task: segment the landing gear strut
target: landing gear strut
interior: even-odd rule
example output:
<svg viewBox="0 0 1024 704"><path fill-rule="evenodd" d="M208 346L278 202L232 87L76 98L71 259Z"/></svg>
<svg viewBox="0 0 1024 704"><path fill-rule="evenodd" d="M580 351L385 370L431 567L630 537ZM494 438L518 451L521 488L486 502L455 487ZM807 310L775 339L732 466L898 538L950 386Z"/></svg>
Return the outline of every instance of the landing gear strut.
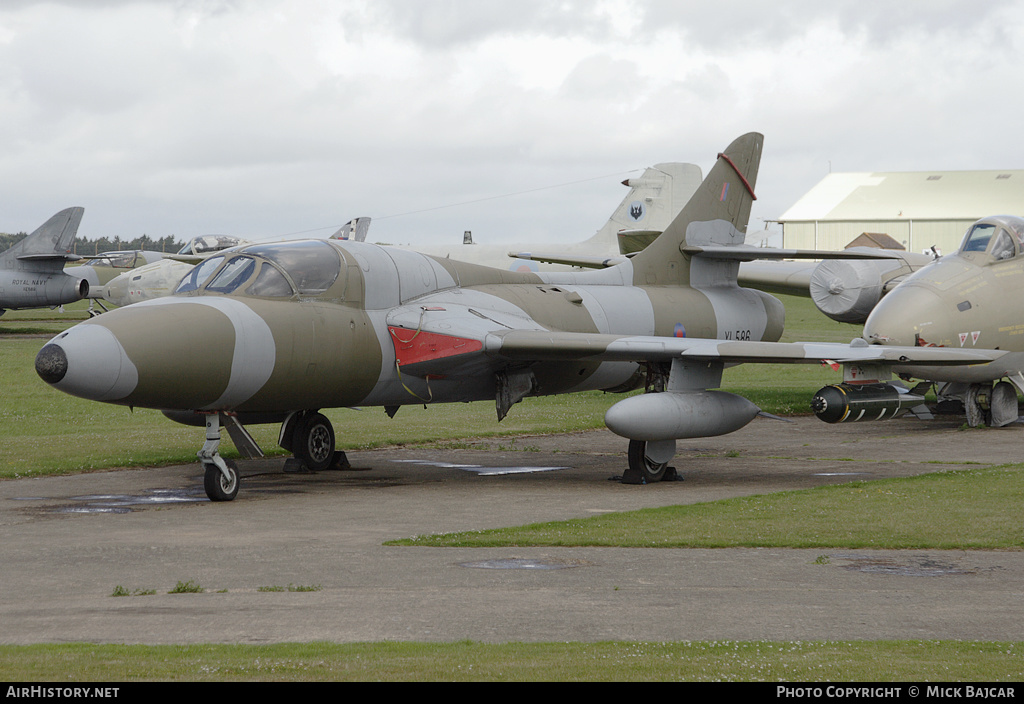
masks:
<svg viewBox="0 0 1024 704"><path fill-rule="evenodd" d="M206 440L202 449L197 453L204 471L204 488L211 501L231 501L236 497L239 487L239 480L237 466L233 461L226 461L220 456L218 451L220 440L220 414L214 413L206 416Z"/></svg>

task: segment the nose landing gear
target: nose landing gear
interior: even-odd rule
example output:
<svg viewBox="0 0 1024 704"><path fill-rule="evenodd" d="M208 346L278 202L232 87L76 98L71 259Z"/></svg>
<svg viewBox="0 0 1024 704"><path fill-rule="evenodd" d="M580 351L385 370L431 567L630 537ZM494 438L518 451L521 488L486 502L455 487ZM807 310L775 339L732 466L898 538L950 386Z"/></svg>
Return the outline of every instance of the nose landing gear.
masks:
<svg viewBox="0 0 1024 704"><path fill-rule="evenodd" d="M197 454L204 472L204 488L211 501L232 501L237 495L240 482L236 463L222 458L218 451L221 438L220 432L222 424L227 428L235 445L244 456L251 457L263 457L262 451L233 414L210 413L205 415L206 440L202 448ZM291 414L282 425L279 443L284 449L292 451L299 466L300 470L289 470L287 464L285 471L301 471L320 472L334 467L341 469L350 467L344 453L335 451L335 434L330 420L318 411L314 410Z"/></svg>
<svg viewBox="0 0 1024 704"><path fill-rule="evenodd" d="M237 466L233 461L226 461L220 456L218 451L220 440L220 414L214 413L206 416L206 440L202 449L197 453L204 471L204 487L208 497L214 502L231 501L236 497L239 487L239 480Z"/></svg>

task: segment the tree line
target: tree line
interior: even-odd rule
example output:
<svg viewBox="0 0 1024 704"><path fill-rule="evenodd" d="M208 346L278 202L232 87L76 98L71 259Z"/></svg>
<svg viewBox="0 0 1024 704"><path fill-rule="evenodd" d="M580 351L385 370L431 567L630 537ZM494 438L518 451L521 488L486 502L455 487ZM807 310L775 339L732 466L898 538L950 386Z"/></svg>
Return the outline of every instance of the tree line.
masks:
<svg viewBox="0 0 1024 704"><path fill-rule="evenodd" d="M94 255L111 251L128 250L143 250L174 253L180 250L185 243L177 240L174 235L153 239L145 234L132 240L110 239L106 237L101 237L95 240L80 237L76 237L74 244L73 253L81 255ZM27 233L22 232L15 234L0 233L0 251L5 251L18 242L27 237Z"/></svg>

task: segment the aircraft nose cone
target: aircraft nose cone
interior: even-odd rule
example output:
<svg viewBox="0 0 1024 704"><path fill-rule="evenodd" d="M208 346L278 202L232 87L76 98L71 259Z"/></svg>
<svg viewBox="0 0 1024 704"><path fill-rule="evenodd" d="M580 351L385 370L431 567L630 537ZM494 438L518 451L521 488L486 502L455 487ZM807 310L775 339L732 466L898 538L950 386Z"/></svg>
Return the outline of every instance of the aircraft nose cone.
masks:
<svg viewBox="0 0 1024 704"><path fill-rule="evenodd" d="M49 384L55 384L61 381L67 373L68 367L67 355L59 345L53 344L48 344L41 349L35 360L35 368L39 376Z"/></svg>
<svg viewBox="0 0 1024 704"><path fill-rule="evenodd" d="M950 324L947 307L936 293L926 287L901 285L883 298L868 317L864 327L864 338L871 342L906 346L951 345Z"/></svg>
<svg viewBox="0 0 1024 704"><path fill-rule="evenodd" d="M61 381L67 373L68 367L67 355L58 344L48 344L41 349L35 360L35 368L39 376L49 384L55 384Z"/></svg>
<svg viewBox="0 0 1024 704"><path fill-rule="evenodd" d="M135 389L138 379L137 371L113 333L106 328L96 324L80 324L58 336L42 348L37 355L35 365L37 373L43 380L60 390L70 394L97 401L114 401L125 397Z"/></svg>

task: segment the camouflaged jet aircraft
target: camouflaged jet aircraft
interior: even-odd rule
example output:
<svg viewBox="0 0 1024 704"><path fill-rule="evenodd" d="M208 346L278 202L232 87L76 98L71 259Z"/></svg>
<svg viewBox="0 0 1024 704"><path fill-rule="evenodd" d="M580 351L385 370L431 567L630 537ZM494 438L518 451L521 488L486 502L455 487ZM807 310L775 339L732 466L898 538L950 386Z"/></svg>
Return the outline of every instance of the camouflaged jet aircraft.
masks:
<svg viewBox="0 0 1024 704"><path fill-rule="evenodd" d="M335 432L320 408L377 405L392 416L402 405L495 399L499 421L522 397L598 389L621 392L642 387L659 392L630 397L609 408L605 421L611 430L629 440L627 484L663 480L679 439L725 434L742 427L760 413L746 398L718 390L724 365L743 362L799 362L981 364L1002 358L1003 352L866 344L777 343L785 322L782 304L771 295L736 286L738 261L728 253L743 242L764 138L753 132L737 139L721 155L700 188L659 238L628 261L597 271L553 273L511 272L362 242L311 240L252 245L207 259L182 281L174 295L115 310L66 330L41 349L34 364L40 377L63 392L103 402L160 409L176 420L206 423L206 442L199 454L209 497L219 501L234 499L239 485L237 468L218 454L222 424L243 453L258 452L244 424L281 422L280 443L313 471L329 467L335 458Z"/></svg>
<svg viewBox="0 0 1024 704"><path fill-rule="evenodd" d="M82 207L72 207L57 213L35 231L0 255L0 316L8 309L57 306L77 301L87 296L89 291L89 283L84 277L65 274L63 269L66 262L82 259L70 252L84 211Z"/></svg>
<svg viewBox="0 0 1024 704"><path fill-rule="evenodd" d="M871 344L966 349L987 348L1010 353L988 365L958 368L932 367L926 365L898 366L892 370L905 380L924 380L911 395L898 390L898 382L873 379L862 374L855 382L826 387L813 398L812 407L821 419L832 422L887 418L907 407L913 395L922 400L921 393L934 383L939 402L960 401L969 426L1004 426L1018 420L1018 391L1024 393L1024 328L1018 302L1024 283L1024 218L1012 216L992 216L977 221L967 230L958 252L939 258L908 276L871 307L862 335ZM873 410L866 413L850 412L850 403Z"/></svg>
<svg viewBox="0 0 1024 704"><path fill-rule="evenodd" d="M1024 353L1024 325L1020 321L1016 292L1024 285L1024 218L1003 215L982 218L968 228L958 252L944 256L858 247L835 253L820 252L823 261L807 264L795 262L753 262L756 266L740 269L739 284L765 291L810 297L821 312L836 321L864 325L863 338L873 344L885 344L995 349L1015 352L994 364L964 368L930 367L878 368L876 378L865 368L847 374L844 383L824 387L812 398L812 408L821 419L832 423L891 419L908 410L922 419L933 417L933 411L964 414L970 428L984 424L999 427L1015 422L1019 414L1017 392L1024 392L1020 353ZM877 260L859 260L831 258L855 251L876 252ZM934 387L937 403L929 407L923 394ZM912 390L904 383L919 380ZM902 380L890 379L894 370Z"/></svg>

